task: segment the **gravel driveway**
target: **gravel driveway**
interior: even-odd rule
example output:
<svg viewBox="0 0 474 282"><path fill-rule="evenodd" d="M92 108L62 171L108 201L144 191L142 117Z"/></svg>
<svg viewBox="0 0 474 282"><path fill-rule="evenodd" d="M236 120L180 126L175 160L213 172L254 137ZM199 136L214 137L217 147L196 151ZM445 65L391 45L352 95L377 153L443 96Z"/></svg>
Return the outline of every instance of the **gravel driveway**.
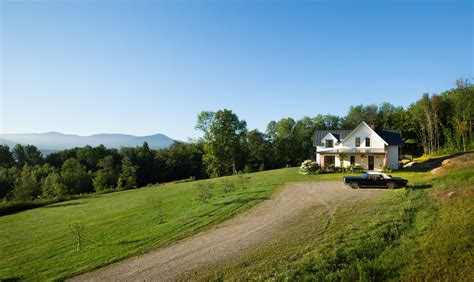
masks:
<svg viewBox="0 0 474 282"><path fill-rule="evenodd" d="M164 281L177 280L184 273L201 267L214 265L230 259L242 252L250 250L262 241L267 240L281 230L291 225L291 219L306 208L316 205L321 205L328 209L329 218L333 214L336 207L348 201L355 201L380 194L384 190L376 189L361 189L353 190L339 182L316 182L314 183L299 183L288 185L278 194L235 217L219 224L209 230L180 241L170 246L158 249L145 254L134 257L76 277L70 280L77 281Z"/></svg>

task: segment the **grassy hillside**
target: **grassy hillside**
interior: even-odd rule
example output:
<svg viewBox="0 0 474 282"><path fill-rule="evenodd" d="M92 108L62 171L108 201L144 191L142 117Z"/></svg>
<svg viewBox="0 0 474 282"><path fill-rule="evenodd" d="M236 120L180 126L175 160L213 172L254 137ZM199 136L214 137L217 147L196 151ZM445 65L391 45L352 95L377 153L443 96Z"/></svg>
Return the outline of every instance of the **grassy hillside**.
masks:
<svg viewBox="0 0 474 282"><path fill-rule="evenodd" d="M413 180L411 189L400 189L387 194L381 199L370 199L364 202L340 205L335 213L329 228L320 228L326 224L328 216L310 216L325 212L319 207L314 207L309 209L292 223L287 232L278 236L260 248L218 268L202 269L196 278L242 280L252 279L327 280L388 280L392 279L415 280L473 280L474 251L474 153L455 159L434 174L428 173L408 176Z"/></svg>
<svg viewBox="0 0 474 282"><path fill-rule="evenodd" d="M71 201L51 205L11 215L0 217L0 280L9 278L34 279L59 279L87 271L144 251L164 245L197 232L226 219L248 208L269 196L285 183L296 181L311 181L333 179L340 179L341 175L335 174L312 176L299 175L294 168L250 174L247 182L242 186L238 176L184 183L173 183L133 190L92 196ZM197 200L198 191L196 183L214 183L213 198L207 203ZM84 237L83 250L77 253L75 234L72 229L78 225L84 227ZM224 180L235 184L235 191L225 193L223 190ZM161 225L159 213L153 206L157 201L161 201L164 220Z"/></svg>
<svg viewBox="0 0 474 282"><path fill-rule="evenodd" d="M93 196L43 207L0 218L0 280L12 278L43 280L59 279L72 276L151 249L165 245L205 229L238 213L265 199L286 183L303 181L340 180L342 174L329 174L309 176L298 175L296 168L290 168L251 174L246 182L241 182L237 176L183 183L172 183L134 190ZM473 175L472 168L440 174L433 179L428 173L416 172L401 172L395 174L417 182L417 188L434 188L413 190L405 189L392 190L384 199L362 201L355 207L350 205L338 207L332 224L323 237L317 223L328 219L321 217L313 217L302 214L286 232L253 253L245 255L229 265L222 266L218 272L203 270L202 278L258 278L281 277L299 278L334 277L377 277L390 268L386 278L396 277L400 272L410 276L422 271L428 278L444 269L450 273L455 273L454 266L461 267L467 274L466 263L472 263L472 254L465 252L472 249L472 197L454 197L455 202L444 205L444 193L455 183L456 194L462 191L472 191ZM198 183L213 183L212 198L207 204L198 200ZM76 234L71 230L78 225L84 227L82 251L76 252ZM455 246L450 245L448 240L440 240L439 231L444 236L454 235L461 239L453 241ZM160 215L154 205L158 200L162 203L164 223L160 225ZM222 188L233 182L236 190L225 193ZM424 261L430 261L432 265L420 269ZM449 257L452 268L445 268ZM455 215L459 222L447 220Z"/></svg>

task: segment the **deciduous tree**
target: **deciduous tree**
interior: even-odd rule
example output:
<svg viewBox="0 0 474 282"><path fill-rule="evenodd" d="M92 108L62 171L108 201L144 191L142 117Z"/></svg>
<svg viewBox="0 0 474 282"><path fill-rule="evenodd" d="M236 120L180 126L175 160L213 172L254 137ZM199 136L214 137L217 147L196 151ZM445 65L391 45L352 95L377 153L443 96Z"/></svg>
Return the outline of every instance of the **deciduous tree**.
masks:
<svg viewBox="0 0 474 282"><path fill-rule="evenodd" d="M241 157L240 155L243 150L243 144L245 140L246 126L246 122L239 120L238 116L229 110L225 109L214 112L201 112L198 117L196 128L201 130L204 134L205 145L204 148L205 154L203 158L207 166L208 171L210 175L215 176L229 175L238 171L237 162Z"/></svg>

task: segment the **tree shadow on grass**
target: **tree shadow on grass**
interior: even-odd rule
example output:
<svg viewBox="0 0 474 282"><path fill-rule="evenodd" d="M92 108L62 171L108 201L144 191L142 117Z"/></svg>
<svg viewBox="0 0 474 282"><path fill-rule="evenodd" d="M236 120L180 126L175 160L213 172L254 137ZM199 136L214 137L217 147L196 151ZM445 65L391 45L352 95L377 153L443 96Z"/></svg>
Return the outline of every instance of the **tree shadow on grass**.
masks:
<svg viewBox="0 0 474 282"><path fill-rule="evenodd" d="M23 279L16 277L9 277L7 278L0 278L0 281L5 282L23 281Z"/></svg>
<svg viewBox="0 0 474 282"><path fill-rule="evenodd" d="M391 190L386 187L381 187L377 186L373 187L369 186L363 186L365 187L360 187L357 189L364 190L378 190L382 189L383 190ZM397 188L392 188L395 189L402 189L399 187L395 187ZM351 187L348 188L352 189Z"/></svg>
<svg viewBox="0 0 474 282"><path fill-rule="evenodd" d="M53 208L62 207L73 206L85 204L88 202L69 202L71 203L66 202L64 203L54 204L45 206L42 208Z"/></svg>
<svg viewBox="0 0 474 282"><path fill-rule="evenodd" d="M407 185L409 186L406 188L414 190L428 189L433 187L433 185L432 184L422 183L420 183L418 184Z"/></svg>
<svg viewBox="0 0 474 282"><path fill-rule="evenodd" d="M123 240L116 243L115 245L121 245L134 244L142 241L144 240L135 239L137 240Z"/></svg>

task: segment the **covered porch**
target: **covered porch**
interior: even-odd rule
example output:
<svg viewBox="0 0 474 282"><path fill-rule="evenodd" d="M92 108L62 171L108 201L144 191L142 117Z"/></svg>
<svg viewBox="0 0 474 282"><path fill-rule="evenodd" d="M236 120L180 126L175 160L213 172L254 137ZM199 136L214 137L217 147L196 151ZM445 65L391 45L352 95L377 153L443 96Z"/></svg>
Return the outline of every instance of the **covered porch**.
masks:
<svg viewBox="0 0 474 282"><path fill-rule="evenodd" d="M329 151L317 152L317 162L321 167L326 168L346 168L351 166L355 167L359 166L368 171L381 171L383 166L386 165L387 159L386 153L383 149L347 150L342 150L338 149Z"/></svg>

